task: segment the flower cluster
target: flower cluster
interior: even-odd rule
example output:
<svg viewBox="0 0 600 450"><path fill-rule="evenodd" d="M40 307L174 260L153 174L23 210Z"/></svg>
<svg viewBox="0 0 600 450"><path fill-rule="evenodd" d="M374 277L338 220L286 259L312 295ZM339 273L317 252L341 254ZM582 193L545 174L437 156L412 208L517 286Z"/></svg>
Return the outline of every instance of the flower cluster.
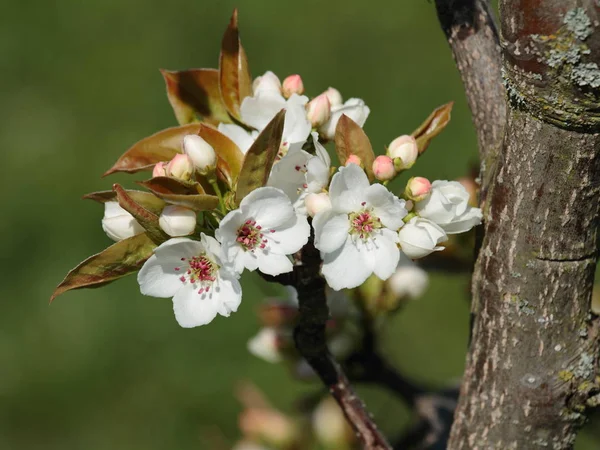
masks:
<svg viewBox="0 0 600 450"><path fill-rule="evenodd" d="M371 111L361 98L344 99L333 87L311 98L304 94L304 83L299 75L290 75L282 81L271 71L251 81L244 52L238 39L238 47L221 53L220 69L199 69L181 72L164 72L168 96L181 126L158 132L132 146L107 173L151 170L152 178L139 183L150 191L127 190L116 184L111 191L98 192L85 196L106 204L102 227L116 244L78 265L56 289L55 296L67 290L109 282L136 270L142 294L173 299L174 314L181 327L193 327L209 323L218 315L227 316L238 309L243 294L239 279L245 270L276 276L294 271L293 256L312 240L322 259L321 273L333 291L357 288L373 275L385 281L409 261L442 250L448 235L466 232L481 222L482 212L469 204L469 194L460 183L451 181L430 181L421 177L411 177L400 196L388 190L388 182L413 166L430 141L448 123L451 104L437 109L413 135L403 135L393 140L384 155L376 157L362 128ZM341 166L335 168L324 144L332 140ZM227 31L227 40L238 33L235 15ZM403 281L394 280L394 290L403 291L399 283L413 283L405 277ZM190 102L189 92L206 92Z"/></svg>

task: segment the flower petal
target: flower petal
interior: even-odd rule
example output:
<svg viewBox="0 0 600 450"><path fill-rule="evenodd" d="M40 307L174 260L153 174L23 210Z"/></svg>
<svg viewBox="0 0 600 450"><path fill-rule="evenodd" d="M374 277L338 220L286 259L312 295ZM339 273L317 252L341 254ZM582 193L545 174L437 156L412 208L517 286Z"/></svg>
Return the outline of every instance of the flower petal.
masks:
<svg viewBox="0 0 600 450"><path fill-rule="evenodd" d="M350 226L347 214L337 214L332 210L327 210L317 214L313 220L312 225L315 232L315 247L322 252L333 252L340 248L349 238L349 230Z"/></svg>
<svg viewBox="0 0 600 450"><path fill-rule="evenodd" d="M215 296L217 294L218 306L218 313L223 316L228 317L232 312L236 312L241 302L242 296L242 289L240 284L235 275L225 270L220 270L218 281L213 287Z"/></svg>
<svg viewBox="0 0 600 450"><path fill-rule="evenodd" d="M354 241L347 239L344 245L334 252L322 254L323 260L322 272L329 286L335 290L339 290L345 288L352 288L362 285L371 274L372 270L371 264L373 259L368 250L360 240Z"/></svg>
<svg viewBox="0 0 600 450"><path fill-rule="evenodd" d="M366 200L368 204L374 208L373 212L388 229L396 230L403 225L403 219L408 213L405 207L405 200L400 200L381 184L376 184L369 186L366 192Z"/></svg>
<svg viewBox="0 0 600 450"><path fill-rule="evenodd" d="M243 154L247 153L248 150L255 140L257 135L252 136L257 132L251 133L247 131L239 125L232 124L228 124L220 123L218 127L218 131L219 131L230 139L236 144Z"/></svg>
<svg viewBox="0 0 600 450"><path fill-rule="evenodd" d="M286 106L286 101L278 92L264 91L253 97L246 97L242 102L240 109L241 116L244 123L258 130L264 129L277 113Z"/></svg>
<svg viewBox="0 0 600 450"><path fill-rule="evenodd" d="M440 224L440 227L448 234L455 234L462 233L468 231L475 226L481 224L482 218L482 213L481 209L469 207L465 213L461 216L456 219L452 222L447 224Z"/></svg>
<svg viewBox="0 0 600 450"><path fill-rule="evenodd" d="M396 270L400 256L400 252L396 243L398 240L397 235L394 231L387 229L382 229L373 242L374 248L375 246L374 255L375 263L373 267L374 272L380 279L385 280L389 278Z"/></svg>
<svg viewBox="0 0 600 450"><path fill-rule="evenodd" d="M265 236L268 240L269 249L274 252L287 255L292 254L300 250L308 241L310 234L310 226L306 217L297 213L295 218L289 222L289 224L284 227L275 229L275 232L271 233L265 233Z"/></svg>
<svg viewBox="0 0 600 450"><path fill-rule="evenodd" d="M258 269L263 273L274 276L284 273L290 272L293 270L293 266L289 258L285 255L262 251L257 250L255 253L258 263Z"/></svg>
<svg viewBox="0 0 600 450"><path fill-rule="evenodd" d="M240 206L244 218L256 220L257 224L265 228L275 228L288 222L295 216L295 212L291 203L288 197L282 190L272 187L263 187L254 190L243 199Z"/></svg>
<svg viewBox="0 0 600 450"><path fill-rule="evenodd" d="M308 101L308 97L293 94L285 104L286 112L283 133L283 141L291 144L294 143L304 143L311 132L311 125L307 117L305 106Z"/></svg>
<svg viewBox="0 0 600 450"><path fill-rule="evenodd" d="M340 168L338 172L333 177L330 188L330 195L332 206L335 211L349 213L360 209L365 195L365 191L369 188L370 184L364 171L358 166L354 164L349 164L348 166Z"/></svg>
<svg viewBox="0 0 600 450"><path fill-rule="evenodd" d="M191 283L187 283L173 296L173 306L176 319L180 326L184 328L190 328L207 324L211 322L216 316L218 308L218 299L214 292L211 292L199 294L197 288Z"/></svg>

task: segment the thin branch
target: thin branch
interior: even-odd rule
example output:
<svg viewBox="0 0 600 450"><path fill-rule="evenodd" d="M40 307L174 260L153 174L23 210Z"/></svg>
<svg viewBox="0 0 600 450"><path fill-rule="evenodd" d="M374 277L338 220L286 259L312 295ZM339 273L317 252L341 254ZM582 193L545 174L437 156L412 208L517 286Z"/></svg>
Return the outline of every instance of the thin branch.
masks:
<svg viewBox="0 0 600 450"><path fill-rule="evenodd" d="M488 0L435 0L439 20L450 45L461 76L477 133L480 153L482 178L489 172L500 150L506 118L505 90L502 83L500 47L498 33Z"/></svg>

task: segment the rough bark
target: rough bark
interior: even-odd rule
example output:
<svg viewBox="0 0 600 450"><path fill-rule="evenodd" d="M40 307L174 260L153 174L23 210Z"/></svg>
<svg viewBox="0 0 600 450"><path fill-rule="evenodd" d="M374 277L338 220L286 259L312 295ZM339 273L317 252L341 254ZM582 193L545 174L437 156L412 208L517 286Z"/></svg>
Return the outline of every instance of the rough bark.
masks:
<svg viewBox="0 0 600 450"><path fill-rule="evenodd" d="M592 0L501 0L501 24L505 83L510 101L503 145L491 180L484 210L485 232L473 279L473 297L474 329L458 406L448 448L453 449L571 449L592 398L598 391L598 367L600 320L589 312L597 258L600 196L600 72L597 65L600 61L599 6Z"/></svg>
<svg viewBox="0 0 600 450"><path fill-rule="evenodd" d="M498 35L493 15L487 0L436 0L436 7L441 26L447 38L463 82L468 103L471 110L479 144L482 178L493 164L501 145L506 114L505 92L502 84L500 50Z"/></svg>

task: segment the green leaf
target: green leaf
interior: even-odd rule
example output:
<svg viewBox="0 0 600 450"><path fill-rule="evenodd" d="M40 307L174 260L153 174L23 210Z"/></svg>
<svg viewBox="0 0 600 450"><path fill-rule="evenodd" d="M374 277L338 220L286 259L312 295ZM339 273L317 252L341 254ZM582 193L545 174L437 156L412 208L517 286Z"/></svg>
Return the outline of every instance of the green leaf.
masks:
<svg viewBox="0 0 600 450"><path fill-rule="evenodd" d="M182 144L184 136L190 134L197 134L201 126L200 123L192 124L169 128L158 132L141 140L128 149L117 161L110 169L102 175L105 176L118 172L133 173L144 170L151 170L156 163L163 161L169 161L177 154L182 152Z"/></svg>
<svg viewBox="0 0 600 450"><path fill-rule="evenodd" d="M282 137L285 115L286 110L281 110L263 130L245 155L243 163L237 183L235 197L235 203L238 205L244 197L255 189L266 185L270 172L280 148Z"/></svg>
<svg viewBox="0 0 600 450"><path fill-rule="evenodd" d="M148 192L133 190L126 190L127 195L137 203L154 214L160 215L165 205L165 202L153 194ZM115 191L110 191L100 191L87 194L83 196L83 199L88 199L96 201L100 203L105 203L109 201L117 201L117 195Z"/></svg>
<svg viewBox="0 0 600 450"><path fill-rule="evenodd" d="M50 302L63 293L70 290L91 287L97 287L111 282L124 276L139 270L145 261L151 256L156 245L144 232L116 243L99 253L90 257L69 272L65 278L57 287L51 297Z"/></svg>
<svg viewBox="0 0 600 450"><path fill-rule="evenodd" d="M252 94L252 82L246 55L239 38L238 21L238 13L235 8L230 23L223 36L221 47L219 74L219 82L222 99L229 113L238 120L241 120L240 111L240 106L244 98Z"/></svg>
<svg viewBox="0 0 600 450"><path fill-rule="evenodd" d="M217 165L217 169L221 174L224 179L230 186L234 186L241 169L244 159L244 155L234 142L217 130L206 125L202 125L197 134L202 137L205 141L213 147L218 157Z"/></svg>
<svg viewBox="0 0 600 450"><path fill-rule="evenodd" d="M219 200L217 196L206 194L199 183L185 183L173 178L167 177L155 177L146 181L142 181L137 183L149 189L156 196L171 204L182 206L198 211L211 210L217 208L219 204Z"/></svg>
<svg viewBox="0 0 600 450"><path fill-rule="evenodd" d="M451 113L454 102L450 102L435 109L430 115L412 134L412 135L416 140L419 150L419 154L421 154L426 150L429 145L431 140L441 132L448 124L451 118Z"/></svg>
<svg viewBox="0 0 600 450"><path fill-rule="evenodd" d="M155 214L149 211L133 200L119 184L113 184L113 190L115 191L117 200L120 206L132 215L137 221L146 231L150 239L158 245L171 238L160 228L159 221L159 217Z"/></svg>
<svg viewBox="0 0 600 450"><path fill-rule="evenodd" d="M215 69L191 69L180 71L160 70L166 83L167 95L178 122L182 125L197 122L198 118L215 125L219 123L231 123L231 119L221 97L219 85L219 71Z"/></svg>
<svg viewBox="0 0 600 450"><path fill-rule="evenodd" d="M375 156L369 139L363 130L359 125L346 115L342 115L336 127L335 138L335 149L341 165L344 165L348 157L353 154L359 157L363 167L370 181L374 179L372 168Z"/></svg>

